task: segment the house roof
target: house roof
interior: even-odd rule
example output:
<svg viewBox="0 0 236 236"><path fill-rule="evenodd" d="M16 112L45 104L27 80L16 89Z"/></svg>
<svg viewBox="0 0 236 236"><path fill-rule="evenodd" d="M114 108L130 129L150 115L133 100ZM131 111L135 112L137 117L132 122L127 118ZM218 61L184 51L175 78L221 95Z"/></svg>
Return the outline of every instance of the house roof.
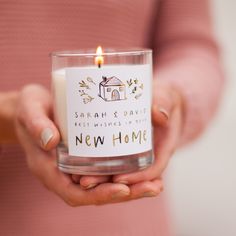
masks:
<svg viewBox="0 0 236 236"><path fill-rule="evenodd" d="M104 82L104 79L100 84L104 86L115 86L124 85L122 81L116 77L114 75L113 77L107 78Z"/></svg>

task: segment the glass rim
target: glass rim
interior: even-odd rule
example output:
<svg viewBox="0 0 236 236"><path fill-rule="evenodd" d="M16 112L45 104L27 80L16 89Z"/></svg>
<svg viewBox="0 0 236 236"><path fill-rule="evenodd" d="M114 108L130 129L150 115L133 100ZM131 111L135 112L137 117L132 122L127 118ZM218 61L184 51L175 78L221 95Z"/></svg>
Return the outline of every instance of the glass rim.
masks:
<svg viewBox="0 0 236 236"><path fill-rule="evenodd" d="M152 49L146 48L105 48L101 55L102 56L124 56L141 55L145 54L152 53ZM97 56L95 47L93 49L73 50L57 51L50 53L50 56L53 57L95 57Z"/></svg>

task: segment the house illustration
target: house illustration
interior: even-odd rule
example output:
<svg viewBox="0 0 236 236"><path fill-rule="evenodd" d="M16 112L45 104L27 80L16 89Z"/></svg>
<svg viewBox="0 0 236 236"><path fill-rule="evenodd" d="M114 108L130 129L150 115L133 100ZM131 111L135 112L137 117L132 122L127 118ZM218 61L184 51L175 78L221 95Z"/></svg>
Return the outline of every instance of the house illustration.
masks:
<svg viewBox="0 0 236 236"><path fill-rule="evenodd" d="M126 96L125 85L121 80L114 76L109 78L108 78L104 76L102 77L103 81L99 83L99 96L105 100L106 101L113 101L122 100L126 99Z"/></svg>

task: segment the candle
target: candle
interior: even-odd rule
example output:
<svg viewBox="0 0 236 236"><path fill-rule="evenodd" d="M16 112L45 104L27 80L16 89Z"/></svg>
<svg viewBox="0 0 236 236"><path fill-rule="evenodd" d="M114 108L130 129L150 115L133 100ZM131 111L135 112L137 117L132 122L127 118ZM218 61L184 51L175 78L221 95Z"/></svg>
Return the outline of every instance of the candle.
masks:
<svg viewBox="0 0 236 236"><path fill-rule="evenodd" d="M59 56L55 54L56 65L52 72L52 85L54 96L54 104L55 120L60 130L62 141L58 148L58 164L60 169L65 172L81 174L107 174L122 173L147 167L152 163L151 101L151 86L152 70L150 57L151 53L150 51L145 52L144 50L118 53L114 52L110 54L103 53L101 47L98 47L96 54L74 53L71 54L65 53ZM143 58L146 52L147 56L146 61ZM57 63L63 57L63 63ZM109 64L104 63L104 57ZM136 60L141 58L143 59L139 61ZM93 57L93 63L90 62ZM71 65L68 65L68 60Z"/></svg>
<svg viewBox="0 0 236 236"><path fill-rule="evenodd" d="M102 47L100 46L98 46L96 51L95 64L98 65L99 69L104 62L104 57L102 55L103 51L102 53Z"/></svg>

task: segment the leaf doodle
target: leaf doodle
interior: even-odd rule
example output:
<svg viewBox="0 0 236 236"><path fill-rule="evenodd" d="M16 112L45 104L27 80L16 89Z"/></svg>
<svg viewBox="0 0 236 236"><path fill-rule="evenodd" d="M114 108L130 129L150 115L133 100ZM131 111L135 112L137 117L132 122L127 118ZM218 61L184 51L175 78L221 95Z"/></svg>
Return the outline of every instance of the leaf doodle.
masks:
<svg viewBox="0 0 236 236"><path fill-rule="evenodd" d="M88 95L87 97L83 98L83 103L86 104L92 101L94 98Z"/></svg>
<svg viewBox="0 0 236 236"><path fill-rule="evenodd" d="M79 90L80 96L84 96L89 95L83 91L85 90Z"/></svg>
<svg viewBox="0 0 236 236"><path fill-rule="evenodd" d="M89 85L83 80L80 82L79 83L80 87L83 87L87 89L90 89Z"/></svg>
<svg viewBox="0 0 236 236"><path fill-rule="evenodd" d="M91 91L88 83L96 85L92 78L91 77L87 77L86 79L80 81L79 83L79 87L84 89L79 89L78 91L82 100L83 103L86 104L92 102L94 99L94 97L90 96L89 92L90 93L93 91Z"/></svg>
<svg viewBox="0 0 236 236"><path fill-rule="evenodd" d="M94 84L95 86L96 84L91 77L87 77L87 81Z"/></svg>
<svg viewBox="0 0 236 236"><path fill-rule="evenodd" d="M128 80L127 81L128 87L131 87L133 83L132 80L132 79Z"/></svg>
<svg viewBox="0 0 236 236"><path fill-rule="evenodd" d="M135 99L139 99L142 95L142 93L138 93L140 94L135 95Z"/></svg>
<svg viewBox="0 0 236 236"><path fill-rule="evenodd" d="M127 80L128 87L131 95L136 99L139 99L142 95L143 93L140 91L144 89L144 85L143 83L139 83L141 82L136 78L133 79L131 79Z"/></svg>
<svg viewBox="0 0 236 236"><path fill-rule="evenodd" d="M135 94L137 90L137 86L135 86L132 90L131 94Z"/></svg>

